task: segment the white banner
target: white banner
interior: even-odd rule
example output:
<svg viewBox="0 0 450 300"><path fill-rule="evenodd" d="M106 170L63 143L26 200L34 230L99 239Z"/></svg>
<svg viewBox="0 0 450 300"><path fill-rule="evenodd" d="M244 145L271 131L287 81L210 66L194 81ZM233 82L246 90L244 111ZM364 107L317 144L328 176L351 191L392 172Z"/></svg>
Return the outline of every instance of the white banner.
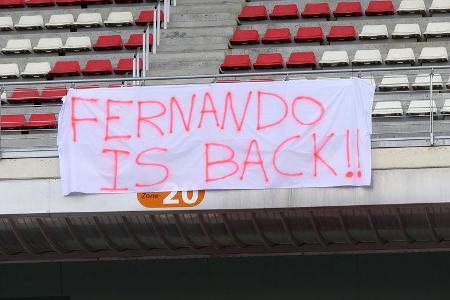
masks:
<svg viewBox="0 0 450 300"><path fill-rule="evenodd" d="M63 193L111 193L216 189L257 189L299 187L354 186L370 185L371 179L370 135L371 131L371 115L374 87L360 79L339 80L312 80L211 84L70 90L64 101L59 117L58 142Z"/></svg>

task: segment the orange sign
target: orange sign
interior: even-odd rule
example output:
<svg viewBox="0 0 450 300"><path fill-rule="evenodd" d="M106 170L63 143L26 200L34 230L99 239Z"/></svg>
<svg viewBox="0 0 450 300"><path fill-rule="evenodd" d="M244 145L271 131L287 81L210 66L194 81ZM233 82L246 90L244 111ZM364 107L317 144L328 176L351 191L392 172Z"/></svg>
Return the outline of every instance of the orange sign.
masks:
<svg viewBox="0 0 450 300"><path fill-rule="evenodd" d="M151 192L137 193L137 198L140 203L145 207L150 208L167 208L174 207L172 208L189 207L195 207L203 201L205 194L205 190L200 191L166 192Z"/></svg>

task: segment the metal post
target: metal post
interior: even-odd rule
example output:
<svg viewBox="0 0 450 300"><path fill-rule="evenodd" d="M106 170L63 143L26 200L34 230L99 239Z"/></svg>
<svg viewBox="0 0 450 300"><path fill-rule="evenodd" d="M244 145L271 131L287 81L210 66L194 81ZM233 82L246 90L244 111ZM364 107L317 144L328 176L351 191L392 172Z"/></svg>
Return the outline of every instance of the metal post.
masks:
<svg viewBox="0 0 450 300"><path fill-rule="evenodd" d="M133 71L132 76L134 78L132 79L136 78L136 53L133 58ZM133 80L132 83L132 85L135 85L135 81Z"/></svg>
<svg viewBox="0 0 450 300"><path fill-rule="evenodd" d="M143 54L143 63L142 76L145 77L146 77L146 68L147 50L148 45L147 40L147 35L145 30L142 35L143 45L142 44ZM138 64L139 66L139 61Z"/></svg>
<svg viewBox="0 0 450 300"><path fill-rule="evenodd" d="M433 146L434 144L434 122L433 107L434 109L433 102L433 82L434 70L432 67L430 74L430 82L429 95L430 101L429 99L430 109L430 145Z"/></svg>
<svg viewBox="0 0 450 300"><path fill-rule="evenodd" d="M147 46L146 61L146 65L144 67L148 72L149 68L150 52L149 46L150 48L150 27L148 23L147 25L146 34Z"/></svg>
<svg viewBox="0 0 450 300"><path fill-rule="evenodd" d="M153 25L152 23L153 29L152 27L153 34L152 51L153 55L154 54L156 53L157 41L156 43L157 33L156 23L157 17L156 19L157 10L155 6L153 17Z"/></svg>
<svg viewBox="0 0 450 300"><path fill-rule="evenodd" d="M156 14L157 22L157 40L156 38L157 42L156 45L159 46L160 42L160 37L161 19L161 9L160 2L158 2L157 7L157 16Z"/></svg>
<svg viewBox="0 0 450 300"><path fill-rule="evenodd" d="M167 21L168 24L170 21L170 7L171 5L170 0L168 0L167 9L167 11L164 11L165 17L165 18Z"/></svg>
<svg viewBox="0 0 450 300"><path fill-rule="evenodd" d="M2 97L1 97L3 94L5 90L3 87L0 87L0 118L2 118ZM1 144L2 138L2 129L0 125L0 158L1 160L3 151L2 146L2 142ZM6 97L6 94L5 95Z"/></svg>
<svg viewBox="0 0 450 300"><path fill-rule="evenodd" d="M166 17L167 13L168 9L167 10L168 4L167 6L168 2L167 0L164 0L163 5L163 11L165 15L163 22L163 28L166 29L167 29L167 15Z"/></svg>
<svg viewBox="0 0 450 300"><path fill-rule="evenodd" d="M173 0L173 6L176 6L176 0Z"/></svg>

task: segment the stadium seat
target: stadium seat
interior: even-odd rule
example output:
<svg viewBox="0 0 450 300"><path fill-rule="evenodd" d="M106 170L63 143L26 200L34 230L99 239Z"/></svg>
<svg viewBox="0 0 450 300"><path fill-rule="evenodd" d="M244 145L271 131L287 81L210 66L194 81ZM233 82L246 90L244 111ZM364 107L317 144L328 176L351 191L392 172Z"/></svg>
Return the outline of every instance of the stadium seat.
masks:
<svg viewBox="0 0 450 300"><path fill-rule="evenodd" d="M291 34L289 28L270 28L266 30L265 34L262 39L262 43L264 44L281 43L290 43L291 41Z"/></svg>
<svg viewBox="0 0 450 300"><path fill-rule="evenodd" d="M321 3L307 3L304 8L303 13L302 11L301 16L304 18L329 18L331 13L330 10L328 3L324 2Z"/></svg>
<svg viewBox="0 0 450 300"><path fill-rule="evenodd" d="M393 15L395 12L394 6L391 0L384 0L380 1L370 1L366 10L365 13L368 16L390 15Z"/></svg>
<svg viewBox="0 0 450 300"><path fill-rule="evenodd" d="M437 38L446 37L450 36L450 22L429 22L424 33L424 37L427 38Z"/></svg>
<svg viewBox="0 0 450 300"><path fill-rule="evenodd" d="M18 23L13 26L17 30L30 30L41 29L44 27L44 23L43 18L41 15L35 15L31 16L21 16Z"/></svg>
<svg viewBox="0 0 450 300"><path fill-rule="evenodd" d="M63 48L66 51L74 52L87 51L91 50L91 42L89 36L83 36L79 37L68 37L65 44Z"/></svg>
<svg viewBox="0 0 450 300"><path fill-rule="evenodd" d="M111 12L108 16L107 20L105 20L104 25L110 27L115 26L119 27L124 26L129 26L133 25L133 16L131 12L127 11L128 12Z"/></svg>
<svg viewBox="0 0 450 300"><path fill-rule="evenodd" d="M7 99L7 102L11 104L18 103L28 103L33 102L38 99L40 98L39 93L37 89L35 88L15 88Z"/></svg>
<svg viewBox="0 0 450 300"><path fill-rule="evenodd" d="M34 113L32 114L31 114L28 121L25 126L27 128L34 129L55 128L56 128L57 124L56 114L52 113Z"/></svg>
<svg viewBox="0 0 450 300"><path fill-rule="evenodd" d="M377 49L373 49L375 50L357 50L353 59L352 62L353 65L378 65L382 63L381 52Z"/></svg>
<svg viewBox="0 0 450 300"><path fill-rule="evenodd" d="M27 0L26 5L29 7L45 7L54 6L55 4L55 0Z"/></svg>
<svg viewBox="0 0 450 300"><path fill-rule="evenodd" d="M66 76L76 76L80 75L80 66L78 61L57 61L50 72L49 71L49 76L53 77Z"/></svg>
<svg viewBox="0 0 450 300"><path fill-rule="evenodd" d="M341 51L324 51L321 60L319 61L319 65L323 67L347 66L349 65L349 60L348 56L347 51L343 50Z"/></svg>
<svg viewBox="0 0 450 300"><path fill-rule="evenodd" d="M4 54L13 54L30 53L32 49L30 39L12 39L7 41L6 47L0 51Z"/></svg>
<svg viewBox="0 0 450 300"><path fill-rule="evenodd" d="M12 130L23 129L26 123L25 115L21 114L16 114L14 115L0 115L0 129L5 130Z"/></svg>
<svg viewBox="0 0 450 300"><path fill-rule="evenodd" d="M434 100L432 100L430 105L430 100L411 100L407 109L406 114L412 116L429 116L430 114L430 107L434 115L437 113L437 109L436 104Z"/></svg>
<svg viewBox="0 0 450 300"><path fill-rule="evenodd" d="M440 111L440 114L445 115L449 115L450 113L450 99L446 99L445 98L444 103ZM449 88L449 83L447 83L447 88Z"/></svg>
<svg viewBox="0 0 450 300"><path fill-rule="evenodd" d="M114 73L117 74L132 74L133 68L133 58L121 58L118 62L117 66L114 69ZM143 63L142 59L140 59L139 68L142 69L143 67Z"/></svg>
<svg viewBox="0 0 450 300"><path fill-rule="evenodd" d="M72 14L59 14L57 15L51 15L49 22L45 24L45 27L49 29L54 29L58 28L58 29L70 27L74 25L74 18Z"/></svg>
<svg viewBox="0 0 450 300"><path fill-rule="evenodd" d="M122 49L123 45L123 41L122 40L121 35L106 35L104 36L99 36L96 43L93 45L93 49L97 51L100 50L118 50Z"/></svg>
<svg viewBox="0 0 450 300"><path fill-rule="evenodd" d="M32 50L36 53L43 53L60 52L63 48L63 44L61 38L40 38L37 44Z"/></svg>
<svg viewBox="0 0 450 300"><path fill-rule="evenodd" d="M12 20L11 16L1 16L0 19L0 31L9 31L14 29L13 21Z"/></svg>
<svg viewBox="0 0 450 300"><path fill-rule="evenodd" d="M390 49L386 58L385 59L385 63L388 64L409 64L413 65L415 62L415 58L414 53L412 48L403 48L399 49Z"/></svg>
<svg viewBox="0 0 450 300"><path fill-rule="evenodd" d="M283 68L284 66L283 58L281 54L279 53L259 53L257 57L255 63L253 64L253 68L256 69L276 69Z"/></svg>
<svg viewBox="0 0 450 300"><path fill-rule="evenodd" d="M345 41L356 40L356 32L354 26L345 26L337 25L331 27L329 32L327 36L327 40L330 41Z"/></svg>
<svg viewBox="0 0 450 300"><path fill-rule="evenodd" d="M387 39L388 37L388 33L387 26L385 25L364 25L360 34L359 37L362 40L368 40Z"/></svg>
<svg viewBox="0 0 450 300"><path fill-rule="evenodd" d="M392 32L391 36L393 39L414 38L419 39L421 36L421 30L419 26L419 24L415 23L413 24L396 24L395 27L394 32Z"/></svg>
<svg viewBox="0 0 450 300"><path fill-rule="evenodd" d="M46 77L50 71L51 70L50 63L48 62L30 62L28 63L27 63L24 70L20 75L24 78L35 78Z"/></svg>
<svg viewBox="0 0 450 300"><path fill-rule="evenodd" d="M299 16L298 8L296 4L278 4L274 6L272 11L270 15L269 14L270 19L274 20L281 19L297 19Z"/></svg>
<svg viewBox="0 0 450 300"><path fill-rule="evenodd" d="M221 71L238 70L246 70L251 69L251 65L250 56L247 54L242 54L240 55L227 55L225 58L223 63L221 64L220 69Z"/></svg>
<svg viewBox="0 0 450 300"><path fill-rule="evenodd" d="M448 62L448 58L447 49L444 47L424 47L422 50L418 60L419 63L423 63Z"/></svg>
<svg viewBox="0 0 450 300"><path fill-rule="evenodd" d="M18 66L16 63L13 63L9 64L0 64L0 79L5 79L18 78L20 74Z"/></svg>
<svg viewBox="0 0 450 300"><path fill-rule="evenodd" d="M25 0L3 0L1 1L0 2L0 8L11 8L24 7L25 5Z"/></svg>
<svg viewBox="0 0 450 300"><path fill-rule="evenodd" d="M108 75L112 74L113 70L113 68L110 60L108 59L103 59L101 60L88 60L83 70L81 71L83 75Z"/></svg>
<svg viewBox="0 0 450 300"><path fill-rule="evenodd" d="M230 44L233 45L243 45L254 44L258 44L260 43L260 39L258 31L254 29L241 29L237 28L230 40Z"/></svg>
<svg viewBox="0 0 450 300"><path fill-rule="evenodd" d="M256 6L252 6L246 5L247 6L243 6L238 17L239 21L250 21L261 20L265 20L268 18L267 13L266 7L263 5Z"/></svg>
<svg viewBox="0 0 450 300"><path fill-rule="evenodd" d="M380 117L399 116L403 116L403 111L402 106L400 101L390 100L392 101L379 101L375 102L374 110L372 112L372 116L375 117Z"/></svg>
<svg viewBox="0 0 450 300"><path fill-rule="evenodd" d="M138 17L139 18L135 20L135 24L139 26L144 26L148 24L153 24L154 16L154 10L143 10L145 11L141 11ZM164 20L164 12L162 11L160 11L160 19L162 23Z"/></svg>
<svg viewBox="0 0 450 300"><path fill-rule="evenodd" d="M430 13L445 13L450 12L450 2L447 0L433 0L433 1L430 7L429 8Z"/></svg>
<svg viewBox="0 0 450 300"><path fill-rule="evenodd" d="M425 15L426 11L425 4L423 0L402 0L397 10L398 15L403 14L420 14Z"/></svg>
<svg viewBox="0 0 450 300"><path fill-rule="evenodd" d="M131 34L128 40L124 45L125 48L128 49L133 49L142 48L143 42L143 34L141 33L139 34ZM152 47L153 43L153 34L149 34L149 46Z"/></svg>
<svg viewBox="0 0 450 300"><path fill-rule="evenodd" d="M362 6L360 2L339 2L336 7L336 8L333 13L335 17L360 16L362 16L363 12Z"/></svg>
<svg viewBox="0 0 450 300"><path fill-rule="evenodd" d="M80 13L78 16L77 20L74 24L78 27L86 28L103 26L103 23L102 18L100 13Z"/></svg>
<svg viewBox="0 0 450 300"><path fill-rule="evenodd" d="M292 53L291 53L287 63L286 62L286 67L289 68L304 68L308 67L311 68L315 68L316 66L316 58L314 52L294 52Z"/></svg>
<svg viewBox="0 0 450 300"><path fill-rule="evenodd" d="M409 90L409 80L407 76L408 75L386 75L384 76L383 76L382 80L379 86L379 90L382 91L396 91Z"/></svg>
<svg viewBox="0 0 450 300"><path fill-rule="evenodd" d="M62 86L46 86L42 91L39 100L42 102L48 102L61 101L62 98L67 94L67 90L66 87Z"/></svg>
<svg viewBox="0 0 450 300"><path fill-rule="evenodd" d="M82 0L56 0L56 4L59 6L63 6L76 5L80 5L82 4Z"/></svg>
<svg viewBox="0 0 450 300"><path fill-rule="evenodd" d="M324 39L324 35L321 27L299 27L296 35L294 39L296 43L307 42L318 42L322 43Z"/></svg>
<svg viewBox="0 0 450 300"><path fill-rule="evenodd" d="M419 74L417 75L416 75L414 83L412 84L412 88L416 90L429 90L430 86L430 74ZM444 85L441 75L435 73L432 79L432 83L433 89L438 90L439 90L443 89Z"/></svg>

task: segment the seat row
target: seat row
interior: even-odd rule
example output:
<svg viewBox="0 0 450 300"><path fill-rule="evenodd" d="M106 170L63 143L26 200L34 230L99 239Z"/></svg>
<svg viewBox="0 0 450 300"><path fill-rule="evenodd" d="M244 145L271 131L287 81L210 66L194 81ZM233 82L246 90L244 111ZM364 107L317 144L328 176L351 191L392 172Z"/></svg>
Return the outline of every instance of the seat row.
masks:
<svg viewBox="0 0 450 300"><path fill-rule="evenodd" d="M430 109L434 115L438 114L438 109L434 100L430 101L431 100L411 100L405 112L403 109L401 101L393 100L388 101L378 101L374 103L374 108L372 112L372 117L384 117L405 116L403 115L412 116L430 116ZM439 114L445 116L450 114L450 99L445 99L443 106L439 110Z"/></svg>
<svg viewBox="0 0 450 300"><path fill-rule="evenodd" d="M46 7L58 5L58 6L75 5L79 5L102 4L112 4L113 0L0 0L0 8L18 8L27 6L28 7ZM139 3L144 1L142 0L115 0L113 1L118 4L125 3Z"/></svg>
<svg viewBox="0 0 450 300"><path fill-rule="evenodd" d="M328 50L323 52L322 57L318 62L314 52L292 52L286 64L286 68L316 68L317 64L321 67L326 67L347 66L351 64L356 66L361 65L379 65L383 63L380 51L377 49L369 50L357 50L352 61L349 60L347 51L343 50ZM226 56L223 63L220 67L221 71L243 70L256 69L275 69L284 68L285 64L281 53L259 53L255 61L252 65L249 54L231 54ZM418 63L439 63L448 62L448 55L446 47L424 47L421 51L420 55L417 59ZM412 48L402 48L400 49L390 49L384 61L387 64L409 64L413 65L417 62Z"/></svg>
<svg viewBox="0 0 450 300"><path fill-rule="evenodd" d="M36 46L32 47L30 39L9 39L5 47L0 50L4 54L27 54L33 51L36 53L55 53L72 52L89 51L93 49L96 51L109 50L133 49L142 48L143 44L143 34L131 34L126 42L124 43L120 34L113 35L102 35L98 37L96 42L92 45L89 36L68 37L64 45L62 39L57 37L51 38L40 38ZM148 44L151 47L153 43L153 36L151 33Z"/></svg>
<svg viewBox="0 0 450 300"><path fill-rule="evenodd" d="M16 63L6 64L0 64L0 79L13 79L21 76L24 78L56 77L69 76L80 76L81 74L86 76L99 75L124 74L131 74L133 70L133 58L121 58L115 67L112 66L111 60L107 59L94 59L88 60L82 69L78 61L57 61L52 68L49 62L30 62L25 66L24 71L20 73ZM140 68L142 68L142 60L141 64Z"/></svg>
<svg viewBox="0 0 450 300"><path fill-rule="evenodd" d="M134 21L132 13L128 11L124 12L110 12L107 18L104 22L100 13L80 13L75 21L73 14L59 14L51 15L49 21L45 23L42 15L33 15L21 16L18 23L14 24L11 16L6 16L0 17L0 30L6 31L15 29L18 30L33 30L46 28L49 29L58 29L75 27L80 28L85 28L105 26L117 27L126 26L131 26L135 24L140 26L144 26L148 24L153 24L153 20L154 10L142 10L139 15L138 18ZM161 19L163 22L164 14L161 10Z"/></svg>
<svg viewBox="0 0 450 300"><path fill-rule="evenodd" d="M433 22L428 24L423 35L418 24L396 24L394 31L389 36L387 26L383 24L379 25L364 25L361 31L358 35L354 26L350 25L332 25L326 37L321 27L308 27L302 26L297 29L297 32L293 39L289 28L267 28L262 39L256 29L237 29L233 34L229 41L231 46L240 45L247 45L263 43L263 44L286 43L290 43L293 41L297 43L310 42L315 42L324 43L325 39L327 42L340 41L353 41L358 39L363 40L382 40L391 37L394 39L409 39L407 38L421 39L422 35L425 39L432 38L450 37L450 22Z"/></svg>
<svg viewBox="0 0 450 300"><path fill-rule="evenodd" d="M269 15L265 5L247 5L242 8L238 18L241 21L271 20L288 19L296 19L300 16L303 18L330 18L332 15L337 18L341 17L356 16L363 16L363 8L361 2L357 1L348 2L342 1L337 3L335 10L332 12L327 2L317 3L307 3L300 14L297 4L276 4ZM426 14L426 8L423 0L402 0L397 10L395 8L391 0L385 0L381 1L370 1L367 6L364 12L365 16L393 15L397 12L399 14ZM446 0L434 0L428 9L429 13L435 13L450 12L450 2Z"/></svg>
<svg viewBox="0 0 450 300"><path fill-rule="evenodd" d="M36 129L45 129L56 128L57 124L57 117L55 113L34 113L29 115L28 120L24 114L4 115L0 115L0 129L5 130L13 130Z"/></svg>

